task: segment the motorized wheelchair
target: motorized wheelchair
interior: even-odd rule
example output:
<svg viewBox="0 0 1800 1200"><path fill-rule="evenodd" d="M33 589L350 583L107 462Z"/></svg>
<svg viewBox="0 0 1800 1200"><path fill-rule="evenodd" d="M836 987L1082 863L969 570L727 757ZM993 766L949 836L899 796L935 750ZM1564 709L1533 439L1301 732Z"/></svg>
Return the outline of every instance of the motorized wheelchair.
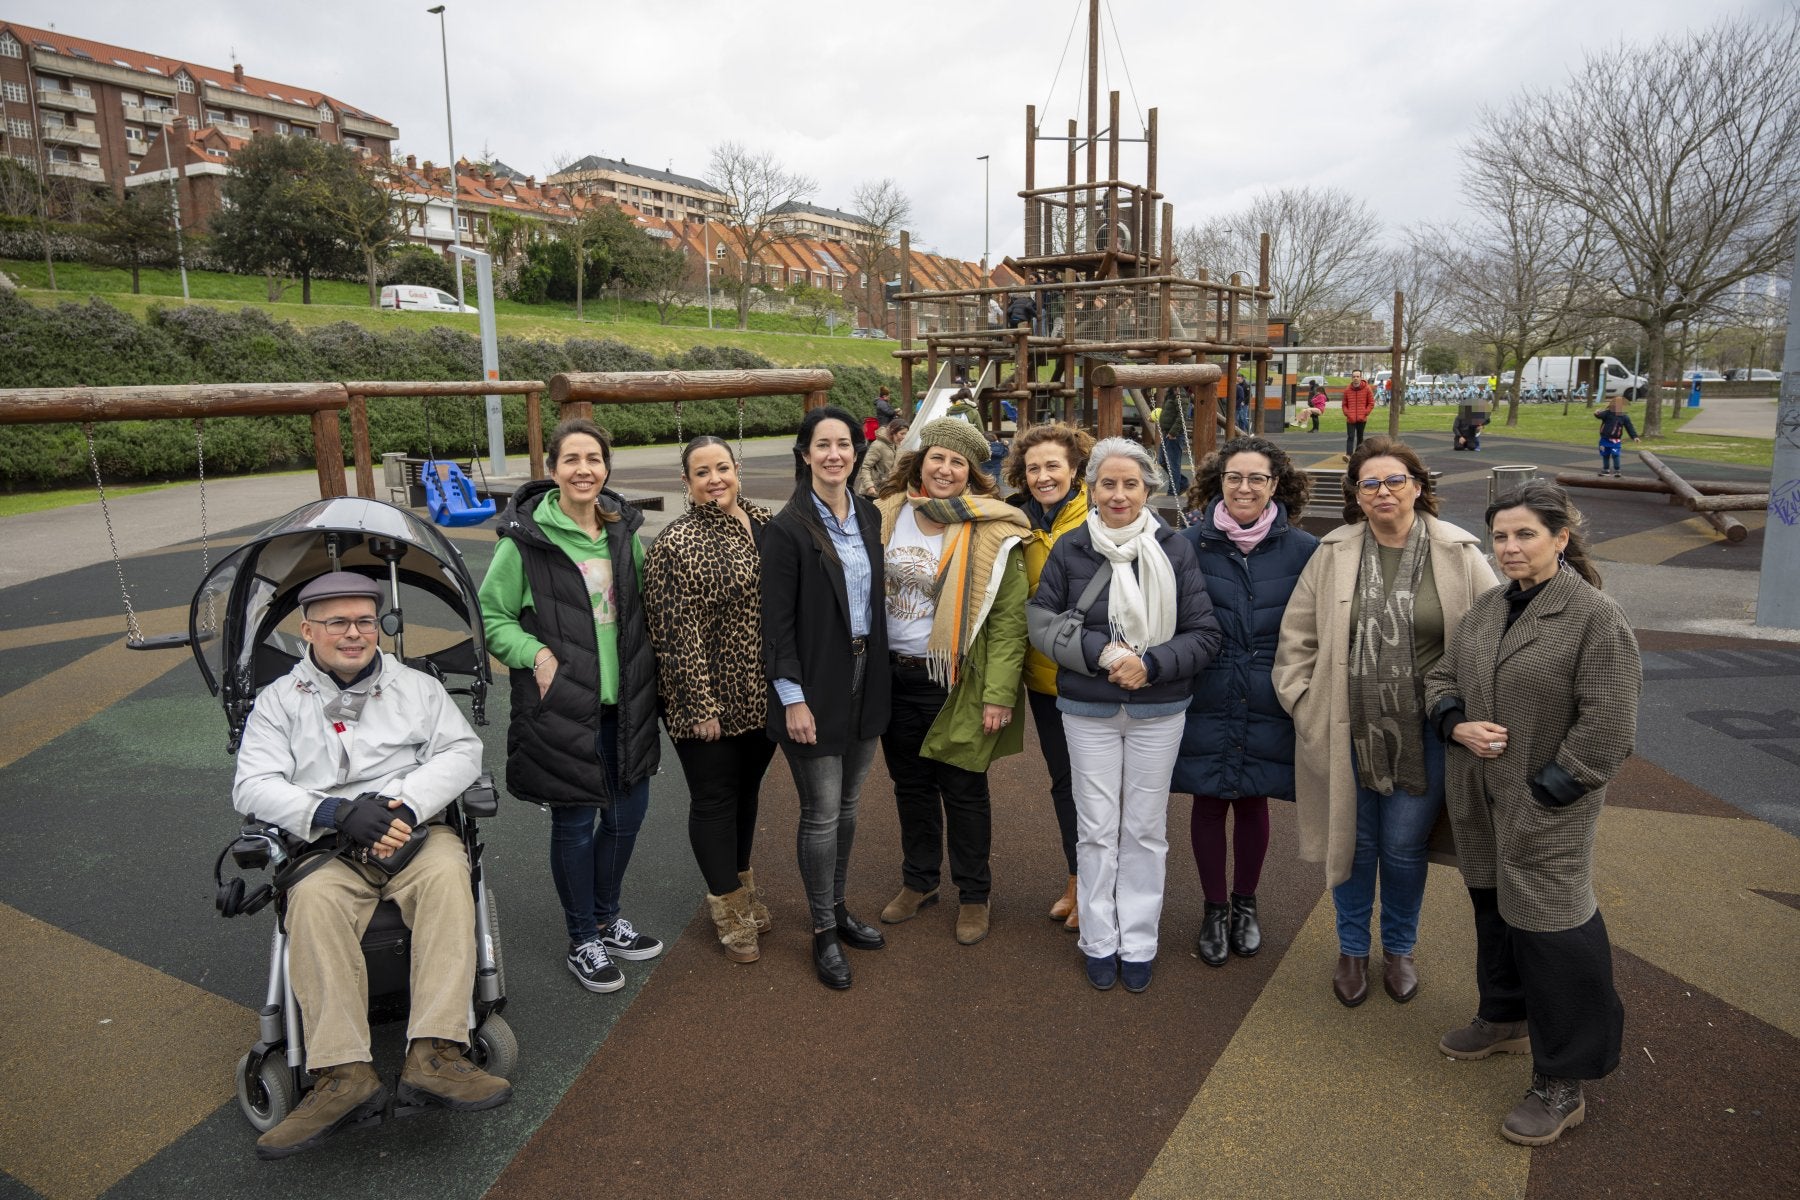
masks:
<svg viewBox="0 0 1800 1200"><path fill-rule="evenodd" d="M476 591L458 550L435 529L407 510L367 498L335 498L307 504L268 526L207 572L192 601L187 640L210 690L221 699L228 723L228 751L235 754L259 690L288 673L305 649L297 636L280 628L297 610L299 589L319 574L337 569L364 574L388 586L390 607L380 620L396 658L443 681L452 695L467 697L472 723L486 725L485 704L491 677ZM285 891L322 852L266 823L246 824L215 860L216 906L227 918L275 908L265 1000L258 1017L258 1037L237 1065L236 1094L245 1117L261 1132L280 1124L312 1082L305 1068L305 1031L288 976L288 937L283 919ZM471 1001L472 1060L493 1074L509 1078L519 1056L515 1036L501 1014L506 1000L495 896L487 881L477 823L496 814L498 803L491 777L484 773L443 815L467 850L475 905L476 973ZM411 936L392 901L379 904L361 941L367 965L371 1025L407 1018ZM402 587L435 619L453 625L448 645L417 657L406 656ZM268 882L227 875L227 860L240 871L270 871ZM390 1104L377 1120L419 1110ZM442 635L439 628L421 628L420 637Z"/></svg>

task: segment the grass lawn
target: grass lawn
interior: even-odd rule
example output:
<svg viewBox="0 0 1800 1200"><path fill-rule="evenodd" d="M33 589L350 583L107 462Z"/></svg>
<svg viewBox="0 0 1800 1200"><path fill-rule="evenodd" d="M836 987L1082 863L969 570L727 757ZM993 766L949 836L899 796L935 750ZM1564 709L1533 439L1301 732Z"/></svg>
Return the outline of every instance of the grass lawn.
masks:
<svg viewBox="0 0 1800 1200"><path fill-rule="evenodd" d="M501 300L494 305L499 334L554 341L576 337L611 338L654 353L676 353L697 345L734 346L755 352L784 367L836 362L897 372L893 341L854 339L844 333L809 332L805 322L787 314L751 313L751 330L735 330L735 313L721 307L714 309L717 328L708 331L703 307L672 313L669 326L658 323L653 305L607 300L588 303L585 320L577 322L572 304L527 305ZM479 335L478 317L472 314L396 312L370 308L364 284L326 280L314 281L312 305L300 305L297 287L273 304L267 301L262 279L209 272L189 272L192 302L228 310L250 305L303 328L348 320L374 329L421 328L444 325ZM180 277L174 270L142 271L142 294L132 294L127 271L70 263L57 263L58 291L47 291L47 272L42 261L0 260L0 268L20 281L22 296L35 303L85 302L90 296L142 317L153 304L180 303Z"/></svg>
<svg viewBox="0 0 1800 1200"><path fill-rule="evenodd" d="M92 488L82 488L0 494L0 518L97 501L99 494ZM109 501L115 498L177 486L177 482L109 488L107 494Z"/></svg>
<svg viewBox="0 0 1800 1200"><path fill-rule="evenodd" d="M1634 449L1649 449L1656 453L1715 462L1755 466L1772 466L1773 440L1682 433L1681 429L1702 410L1684 407L1663 416L1663 437L1625 445L1627 453ZM1518 426L1507 427L1505 406L1498 406L1486 433L1490 435L1593 447L1597 439L1597 424L1588 408L1572 404L1565 418L1560 404L1520 404ZM1457 410L1453 405L1407 406L1402 415L1402 429L1450 430ZM1370 420L1370 432L1386 432L1387 424L1386 410L1378 410ZM1641 430L1644 422L1643 404L1631 405L1634 424Z"/></svg>

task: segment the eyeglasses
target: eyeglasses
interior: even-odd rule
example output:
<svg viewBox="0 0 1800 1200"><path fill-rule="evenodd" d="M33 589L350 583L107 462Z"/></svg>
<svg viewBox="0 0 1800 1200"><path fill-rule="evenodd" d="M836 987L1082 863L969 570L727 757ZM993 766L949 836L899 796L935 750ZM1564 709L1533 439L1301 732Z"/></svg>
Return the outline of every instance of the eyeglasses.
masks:
<svg viewBox="0 0 1800 1200"><path fill-rule="evenodd" d="M1223 482L1229 487L1236 488L1248 484L1252 487L1259 490L1270 485L1273 481L1273 476L1266 474L1258 473L1246 474L1234 472L1229 472L1222 475Z"/></svg>
<svg viewBox="0 0 1800 1200"><path fill-rule="evenodd" d="M341 617L336 617L311 623L319 625L332 637L340 637L346 634L353 625L359 633L366 635L372 634L378 629L378 619L372 616L353 619Z"/></svg>
<svg viewBox="0 0 1800 1200"><path fill-rule="evenodd" d="M1374 495L1384 486L1391 492L1397 492L1411 482L1412 476L1405 474L1395 474L1382 478L1371 478L1359 480L1356 485L1361 492L1367 495Z"/></svg>

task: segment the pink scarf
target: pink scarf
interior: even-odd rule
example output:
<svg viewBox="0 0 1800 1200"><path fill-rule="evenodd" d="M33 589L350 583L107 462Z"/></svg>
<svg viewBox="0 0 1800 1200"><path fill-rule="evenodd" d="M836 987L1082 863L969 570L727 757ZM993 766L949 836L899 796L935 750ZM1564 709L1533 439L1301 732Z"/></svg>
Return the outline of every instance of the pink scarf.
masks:
<svg viewBox="0 0 1800 1200"><path fill-rule="evenodd" d="M1268 504L1256 521L1247 526L1240 525L1231 515L1222 499L1215 504L1213 516L1215 526L1229 538L1241 553L1248 554L1262 541L1272 527L1278 508L1273 501Z"/></svg>

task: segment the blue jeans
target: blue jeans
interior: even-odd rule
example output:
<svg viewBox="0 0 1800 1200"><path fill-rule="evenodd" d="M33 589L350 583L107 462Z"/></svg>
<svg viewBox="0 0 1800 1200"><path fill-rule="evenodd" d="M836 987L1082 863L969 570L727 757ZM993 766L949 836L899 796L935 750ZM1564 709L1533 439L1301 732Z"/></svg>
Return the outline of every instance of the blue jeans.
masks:
<svg viewBox="0 0 1800 1200"><path fill-rule="evenodd" d="M1379 875L1381 899L1381 934L1384 953L1411 954L1414 949L1427 874L1427 849L1430 833L1444 801L1444 746L1430 730L1422 730L1428 787L1422 796L1397 789L1389 796L1357 786L1357 838L1350 878L1332 889L1340 953L1358 958L1370 953L1370 922Z"/></svg>
<svg viewBox="0 0 1800 1200"><path fill-rule="evenodd" d="M551 873L564 914L571 946L593 940L619 916L623 877L647 812L649 796L648 777L627 790L620 788L616 757L605 758L608 784L615 798L610 805L557 805L551 807ZM602 719L600 737L602 745L617 746L616 717L609 712Z"/></svg>
<svg viewBox="0 0 1800 1200"><path fill-rule="evenodd" d="M1177 436L1164 435L1160 449L1159 459L1165 474L1175 489L1176 494L1186 493L1189 481L1183 470L1184 444Z"/></svg>
<svg viewBox="0 0 1800 1200"><path fill-rule="evenodd" d="M1622 444L1601 440L1598 445L1603 471L1618 471L1620 467L1620 457Z"/></svg>

